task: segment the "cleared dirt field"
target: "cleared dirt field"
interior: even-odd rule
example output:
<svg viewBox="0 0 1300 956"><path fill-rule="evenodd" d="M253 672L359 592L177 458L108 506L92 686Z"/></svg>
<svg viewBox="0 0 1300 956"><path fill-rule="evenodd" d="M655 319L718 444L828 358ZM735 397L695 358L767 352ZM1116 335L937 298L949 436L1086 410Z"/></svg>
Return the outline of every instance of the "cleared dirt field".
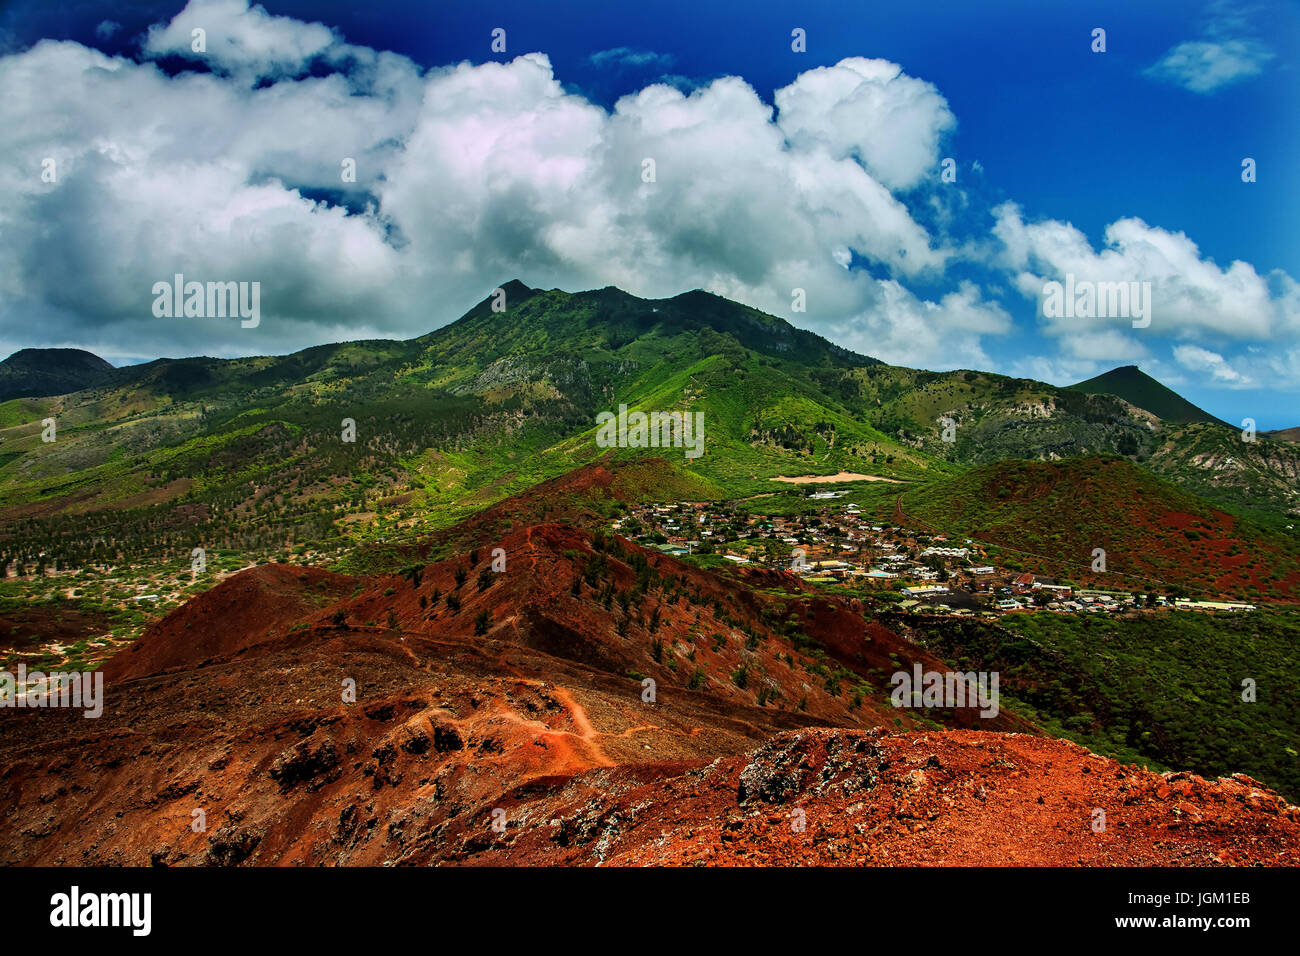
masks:
<svg viewBox="0 0 1300 956"><path fill-rule="evenodd" d="M781 475L768 480L794 484L812 484L863 481L877 481L893 483L901 483L896 480L879 476L860 474L841 471L833 475L813 475L789 477Z"/></svg>

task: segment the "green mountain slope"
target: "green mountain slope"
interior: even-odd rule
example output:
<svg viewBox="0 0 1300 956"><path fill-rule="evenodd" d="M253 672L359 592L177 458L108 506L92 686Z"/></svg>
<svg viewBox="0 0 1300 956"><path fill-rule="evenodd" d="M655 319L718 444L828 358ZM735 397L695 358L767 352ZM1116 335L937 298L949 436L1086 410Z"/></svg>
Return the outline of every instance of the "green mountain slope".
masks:
<svg viewBox="0 0 1300 956"><path fill-rule="evenodd" d="M340 548L362 541L419 537L536 483L602 457L660 456L727 495L772 490L771 477L850 470L906 477L954 467L884 435L865 421L857 404L823 387L824 374L877 364L770 316L703 292L648 302L613 289L574 294L506 284L506 312L492 311L492 295L454 323L415 340L340 343L276 357L162 360L115 372L108 383L72 394L0 404L0 548L31 561L44 551L73 564L90 560L177 560L197 544L264 551L309 541ZM622 404L642 410L702 412L706 431L705 455L689 461L680 449L606 449L596 446L596 415ZM39 422L55 416L59 440L41 443ZM356 441L343 440L350 420Z"/></svg>
<svg viewBox="0 0 1300 956"><path fill-rule="evenodd" d="M1107 615L1013 614L996 621L914 621L928 649L973 670L1001 672L1004 706L1029 717L1051 735L1067 737L1125 762L1154 763L1158 769L1189 769L1209 778L1243 772L1271 784L1293 800L1300 796L1300 763L1296 741L1300 707L1290 689L1294 680L1296 638L1300 631L1300 615L1293 611L1272 611L1230 616L1175 611L1157 614ZM1247 704L1241 697L1245 674L1259 687L1258 699Z"/></svg>
<svg viewBox="0 0 1300 956"><path fill-rule="evenodd" d="M416 339L359 341L314 347L286 356L166 359L109 372L104 381L74 393L0 402L0 556L27 562L182 561L196 545L258 555L311 547L336 552L358 544L417 540L510 495L599 459L661 458L693 485L733 498L772 492L774 477L851 472L913 482L958 475L968 466L1012 457L1044 461L1120 453L1221 503L1266 508L1279 515L1294 505L1300 448L1266 438L1243 449L1236 430L1218 424L1166 424L1120 400L977 371L928 372L885 365L753 309L698 290L663 300L642 300L614 288L573 293L504 284L504 312L491 294L458 320ZM691 460L679 449L599 448L595 416L624 404L634 410L703 413L706 453ZM40 421L50 416L58 422L57 442L41 442ZM955 422L955 442L943 441L943 417Z"/></svg>
<svg viewBox="0 0 1300 956"><path fill-rule="evenodd" d="M947 532L992 543L1005 551L1011 565L1091 586L1122 591L1156 588L1165 593L1232 599L1300 602L1300 543L1294 534L1281 533L1207 505L1205 501L1118 457L1073 459L1054 463L1010 461L976 467L961 475L915 486L902 493L900 505L906 518ZM1094 549L1105 550L1104 571L1093 571Z"/></svg>
<svg viewBox="0 0 1300 956"><path fill-rule="evenodd" d="M1300 448L1292 442L1256 434L1254 442L1245 440L1239 428L1209 423L1190 423L1164 428L1144 465L1167 480L1201 496L1276 527L1294 525L1296 516L1300 516Z"/></svg>
<svg viewBox="0 0 1300 956"><path fill-rule="evenodd" d="M1277 526L1293 523L1300 514L1300 446L1262 433L1247 438L1239 428L1215 420L1181 423L1165 420L1114 395L1058 388L1044 383L969 370L940 373L885 366L841 372L841 381L860 391L867 404L864 414L882 433L918 450L963 465L991 463L1011 458L1052 461L1099 455L1121 455L1159 476L1224 507ZM954 423L952 443L943 441L943 417Z"/></svg>

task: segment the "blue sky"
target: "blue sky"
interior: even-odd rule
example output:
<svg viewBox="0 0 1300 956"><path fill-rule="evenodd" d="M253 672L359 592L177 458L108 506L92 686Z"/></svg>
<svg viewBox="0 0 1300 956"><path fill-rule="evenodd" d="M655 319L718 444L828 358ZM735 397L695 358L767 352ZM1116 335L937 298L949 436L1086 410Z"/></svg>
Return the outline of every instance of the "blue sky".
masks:
<svg viewBox="0 0 1300 956"><path fill-rule="evenodd" d="M0 212L6 231L39 210L21 254L0 263L0 346L81 345L120 363L165 354L253 354L366 335L409 336L446 322L507 277L564 289L616 284L652 296L705 285L889 361L932 368L982 367L1064 383L1134 362L1217 415L1270 428L1300 424L1300 230L1296 229L1299 6L1295 3L911 3L858 11L840 3L578 3L264 2L264 14L237 0L190 3L8 5L0 17L0 82L12 90L2 118L20 132L0 158L12 171L49 153L68 159L61 184L19 185L20 204ZM182 269L248 278L274 257L274 276L262 282L270 316L256 335L216 324L160 327L138 287ZM1152 326L1137 330L1125 318L1065 323L1042 317L1035 290L1070 271L1097 281L1152 281ZM109 226L163 196L176 211L169 242L150 247L148 219L116 238ZM659 150L658 195L641 184L610 186L614 159ZM277 142L276 106L291 100L333 133ZM362 151L363 173L341 201L327 173L348 150ZM453 160L469 141L487 135L492 159L479 179ZM184 49L192 20L230 43L203 57ZM75 108L54 122L64 82L70 102L103 99L78 134ZM207 131L167 142L169 130L206 115ZM203 208L248 209L244 217L203 224ZM92 50L124 59L134 73L98 68ZM350 85L348 101L327 98L331 75ZM684 104L644 93L662 82L686 98ZM956 160L957 183L939 181L938 160ZM790 288L807 289L808 312L792 312ZM506 53L488 48L494 27L506 29ZM1241 182L1242 158L1256 160L1257 182ZM664 129L680 111L697 134ZM806 30L807 52L791 51L793 28ZM1096 27L1106 29L1106 52L1091 51ZM350 249L345 267L321 249ZM122 273L138 266L141 278L126 288ZM545 68L516 58L543 52Z"/></svg>

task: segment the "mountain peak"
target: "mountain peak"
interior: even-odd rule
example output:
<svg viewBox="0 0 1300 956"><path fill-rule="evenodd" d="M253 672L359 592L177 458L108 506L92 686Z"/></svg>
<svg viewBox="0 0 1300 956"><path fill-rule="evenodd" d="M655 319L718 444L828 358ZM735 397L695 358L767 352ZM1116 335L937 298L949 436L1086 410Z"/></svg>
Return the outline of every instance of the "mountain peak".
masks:
<svg viewBox="0 0 1300 956"><path fill-rule="evenodd" d="M111 364L92 352L75 348L24 348L15 352L0 362L0 366L9 368L34 369L49 369L56 368L63 363L72 362L89 367L104 369L113 369Z"/></svg>
<svg viewBox="0 0 1300 956"><path fill-rule="evenodd" d="M1069 389L1090 394L1102 394L1115 396L1166 421L1181 423L1203 422L1221 424L1221 420L1195 405L1144 372L1136 365L1124 365L1087 380L1070 386Z"/></svg>
<svg viewBox="0 0 1300 956"><path fill-rule="evenodd" d="M15 352L0 362L0 401L23 397L44 397L68 393L99 384L115 369L109 362L89 351L73 348L26 348Z"/></svg>
<svg viewBox="0 0 1300 956"><path fill-rule="evenodd" d="M499 287L509 295L513 293L530 295L538 291L529 287L520 280L516 278L507 281Z"/></svg>

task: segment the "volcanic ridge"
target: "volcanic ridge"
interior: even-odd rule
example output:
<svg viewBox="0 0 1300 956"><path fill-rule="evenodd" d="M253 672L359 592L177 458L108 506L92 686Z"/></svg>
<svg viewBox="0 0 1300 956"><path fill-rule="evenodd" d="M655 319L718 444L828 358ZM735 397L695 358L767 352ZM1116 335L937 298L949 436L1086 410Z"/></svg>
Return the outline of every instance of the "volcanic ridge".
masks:
<svg viewBox="0 0 1300 956"><path fill-rule="evenodd" d="M24 865L863 864L1300 865L1300 810L1244 774L1217 780L1120 764L1042 732L1007 708L984 720L973 709L913 710L891 706L887 674L902 668L947 669L939 657L866 615L857 600L829 595L785 572L741 567L712 572L603 532L534 518L536 494L500 505L441 537L442 545L478 540L479 546L442 557L435 541L400 574L353 575L270 563L239 572L178 608L105 664L105 715L89 722L76 710L15 710L0 725L0 865ZM596 466L565 486L616 493L610 473Z"/></svg>

